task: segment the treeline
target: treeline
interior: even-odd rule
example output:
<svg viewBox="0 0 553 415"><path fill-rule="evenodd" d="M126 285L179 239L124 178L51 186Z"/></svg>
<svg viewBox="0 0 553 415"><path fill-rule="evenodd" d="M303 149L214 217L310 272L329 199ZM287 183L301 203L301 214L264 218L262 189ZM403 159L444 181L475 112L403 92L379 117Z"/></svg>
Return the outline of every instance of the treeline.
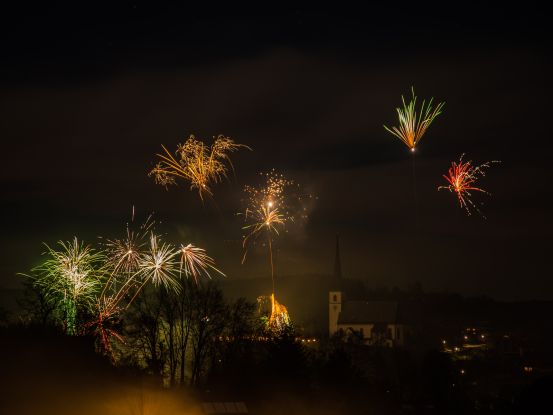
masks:
<svg viewBox="0 0 553 415"><path fill-rule="evenodd" d="M213 281L204 282L196 284L193 280L183 280L178 291L152 286L145 288L124 313L117 313L122 317L104 322L103 330L109 337L112 348L110 355L116 366L136 368L155 376L166 386L197 386L201 384L209 368L223 356L234 353L245 345L267 335L256 305L241 298L231 303L226 302L221 291ZM19 302L23 311L19 319L20 323L32 330L44 331L48 329L65 333L64 320L59 318L57 307L29 281ZM97 353L102 353L106 350L101 343L104 339L89 331L81 333L95 339ZM94 316L85 316L87 309L77 309L79 320L85 320Z"/></svg>
<svg viewBox="0 0 553 415"><path fill-rule="evenodd" d="M151 287L140 294L120 320L112 322L109 329L121 335L122 341L112 340L116 370L145 374L161 386L204 394L209 392L212 397L258 403L265 413L275 407L282 411L300 402L305 410L317 410L322 413L346 413L360 410L381 413L477 413L485 411L514 413L532 400L539 400L541 394L528 380L515 386L499 380L488 387L490 377L504 375L492 366L498 362L485 360L468 364L452 361L451 356L436 349L416 350L367 346L354 336L337 337L309 343L298 335L293 326L287 327L279 332L267 331L264 318L257 305L242 299L227 301L216 283L209 281L197 285L191 280L184 280L182 289L177 292ZM26 297L25 329L40 345L40 338L46 327L59 332L70 346L72 338L65 335L59 321L31 285ZM98 337L89 334L78 338L89 337L89 343L98 342ZM98 353L104 350L96 344Z"/></svg>

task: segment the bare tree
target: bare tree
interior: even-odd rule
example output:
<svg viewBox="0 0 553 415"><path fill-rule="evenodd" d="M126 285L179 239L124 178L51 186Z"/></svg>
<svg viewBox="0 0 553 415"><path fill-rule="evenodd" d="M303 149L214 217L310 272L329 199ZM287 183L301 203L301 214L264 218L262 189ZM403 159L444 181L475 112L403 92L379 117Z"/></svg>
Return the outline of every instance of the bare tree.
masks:
<svg viewBox="0 0 553 415"><path fill-rule="evenodd" d="M30 279L27 279L23 281L24 287L23 296L17 300L18 304L23 310L22 317L25 323L32 324L39 324L42 328L54 323L53 321L55 317L54 314L57 307L57 303L47 298L43 290L36 287Z"/></svg>
<svg viewBox="0 0 553 415"><path fill-rule="evenodd" d="M133 304L133 309L130 314L129 323L126 328L131 345L131 352L138 353L144 360L148 369L156 375L163 377L164 367L167 356L166 346L164 345L162 332L163 326L162 312L163 294L161 291L153 292L145 289Z"/></svg>
<svg viewBox="0 0 553 415"><path fill-rule="evenodd" d="M191 328L192 332L192 351L193 355L192 364L191 385L195 386L199 385L202 373L205 369L206 359L209 353L214 351L215 344L219 339L224 330L227 311L223 298L221 290L215 286L211 281L203 286L196 287L194 293L194 304Z"/></svg>

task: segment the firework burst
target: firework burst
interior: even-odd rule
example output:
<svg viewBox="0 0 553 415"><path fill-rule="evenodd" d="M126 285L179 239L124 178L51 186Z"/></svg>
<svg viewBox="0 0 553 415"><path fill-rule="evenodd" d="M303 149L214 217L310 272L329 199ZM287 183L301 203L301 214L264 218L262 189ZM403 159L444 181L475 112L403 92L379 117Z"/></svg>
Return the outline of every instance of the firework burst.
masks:
<svg viewBox="0 0 553 415"><path fill-rule="evenodd" d="M139 267L140 256L146 244L147 236L155 224L150 215L140 227L138 232L135 232L127 222L125 239L108 239L106 245L106 251L108 258L108 264L112 270L113 274L123 273L129 275L135 273Z"/></svg>
<svg viewBox="0 0 553 415"><path fill-rule="evenodd" d="M242 260L243 264L246 260L250 240L254 240L264 232L262 231L267 231L270 244L272 239L271 234L279 235L279 226L284 226L285 222L285 218L278 210L278 208L272 208L268 206L261 205L255 209L249 209L245 214L252 223L243 227L243 229L249 231L243 239L244 254Z"/></svg>
<svg viewBox="0 0 553 415"><path fill-rule="evenodd" d="M32 270L36 286L40 287L50 300L60 305L64 315L64 321L67 333L71 335L76 334L77 307L82 306L89 309L93 304L105 274L105 257L102 252L98 252L81 242L75 237L72 242L57 242L61 249L56 250L45 244L49 258L40 265Z"/></svg>
<svg viewBox="0 0 553 415"><path fill-rule="evenodd" d="M178 291L181 287L179 280L183 272L187 277L192 276L197 283L201 276L210 277L210 270L225 275L215 267L215 261L202 249L191 244L183 245L177 250L173 245L161 242L161 237L154 232L154 223L151 214L136 232L127 222L125 238L121 239L108 239L105 245L107 254L106 268L110 271L109 277L105 283L101 293L96 299L94 319L83 326L97 337L99 349L114 360L112 344L114 340L124 343L123 336L117 332L120 318L142 291L148 283L163 287L168 290ZM134 222L134 207L131 221ZM180 255L180 263L175 260Z"/></svg>
<svg viewBox="0 0 553 415"><path fill-rule="evenodd" d="M97 303L96 315L95 319L85 324L84 326L87 331L91 331L97 338L99 343L99 348L102 352L110 357L113 363L115 361L115 357L113 353L112 342L115 340L121 343L125 343L123 336L116 330L119 323L120 311L118 304L120 300L113 297L100 296Z"/></svg>
<svg viewBox="0 0 553 415"><path fill-rule="evenodd" d="M474 166L471 161L463 161L464 153L460 158L458 162L453 161L448 171L447 175L442 175L449 185L439 186L438 190L446 189L456 194L460 207L465 209L470 216L472 209L483 216L481 212L472 200L472 196L471 192L478 192L490 195L490 193L483 189L476 186L478 179L485 176L485 170L489 168L492 163L499 163L499 161L493 161L487 162Z"/></svg>
<svg viewBox="0 0 553 415"><path fill-rule="evenodd" d="M178 159L163 146L164 154L157 154L161 161L150 171L149 176L154 176L155 182L164 186L175 185L177 176L190 183L190 190L197 190L202 202L205 194L212 196L211 185L218 183L227 177L229 165L232 170L233 167L229 154L243 147L252 150L247 146L236 143L228 137L221 135L215 138L213 144L209 146L198 140L191 134L186 143L178 145L175 153Z"/></svg>
<svg viewBox="0 0 553 415"><path fill-rule="evenodd" d="M174 259L178 253L171 244L167 243L161 242L159 236L152 232L150 236L150 241L148 249L141 256L139 262L139 269L138 273L143 279L143 285L150 281L156 286L162 285L166 288L175 291L179 291L180 287L178 283L178 272L177 263Z"/></svg>
<svg viewBox="0 0 553 415"><path fill-rule="evenodd" d="M441 114L445 103L439 103L433 109L433 97L427 102L423 100L420 110L417 114L416 106L417 96L415 95L414 88L411 88L412 96L411 100L407 105L403 96L401 97L403 106L396 108L398 118L399 126L394 126L390 128L384 125L385 130L399 138L413 153L417 145L424 135L429 127L437 116Z"/></svg>
<svg viewBox="0 0 553 415"><path fill-rule="evenodd" d="M287 222L294 221L297 216L305 217L305 210L299 209L297 202L302 199L299 195L299 186L292 181L277 173L273 169L270 172L261 174L265 182L261 187L245 186L244 191L246 195L245 202L246 206L243 215L247 224L242 228L247 231L243 239L243 243L244 253L242 263L246 260L249 244L256 240L259 236L266 232L269 245L271 245L272 235L279 235L279 228L283 228Z"/></svg>
<svg viewBox="0 0 553 415"><path fill-rule="evenodd" d="M140 261L145 251L147 244L149 235L155 224L150 215L136 232L127 222L126 229L126 236L122 239L108 239L106 244L107 260L107 265L110 270L110 275L103 288L101 296L110 295L117 304L136 283L136 277L140 270ZM134 207L133 209L132 222L134 222Z"/></svg>
<svg viewBox="0 0 553 415"><path fill-rule="evenodd" d="M210 278L209 270L212 270L223 276L226 275L215 266L215 260L208 255L204 249L195 246L191 244L186 245L182 245L179 251L180 257L180 265L179 269L180 273L184 270L186 276L191 276L197 284L199 278L203 276Z"/></svg>

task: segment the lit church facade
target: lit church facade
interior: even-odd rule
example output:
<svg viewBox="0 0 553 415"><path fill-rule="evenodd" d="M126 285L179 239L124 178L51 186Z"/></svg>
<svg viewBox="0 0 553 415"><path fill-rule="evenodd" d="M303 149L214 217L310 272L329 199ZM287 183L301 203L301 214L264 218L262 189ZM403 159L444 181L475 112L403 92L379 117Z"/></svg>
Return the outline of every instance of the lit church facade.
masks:
<svg viewBox="0 0 553 415"><path fill-rule="evenodd" d="M334 271L329 290L329 337L341 334L348 336L355 336L364 343L370 345L378 345L392 347L403 346L405 339L406 326L400 323L398 317L398 303L394 301L374 301L362 300L348 301L344 288L342 276L338 236L336 242L336 251Z"/></svg>

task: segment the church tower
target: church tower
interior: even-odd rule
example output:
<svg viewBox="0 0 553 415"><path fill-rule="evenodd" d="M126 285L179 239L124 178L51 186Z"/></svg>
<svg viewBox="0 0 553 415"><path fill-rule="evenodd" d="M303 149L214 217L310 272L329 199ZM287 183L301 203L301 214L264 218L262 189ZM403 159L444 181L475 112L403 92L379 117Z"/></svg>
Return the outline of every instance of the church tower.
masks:
<svg viewBox="0 0 553 415"><path fill-rule="evenodd" d="M329 291L329 337L335 334L338 330L338 318L342 308L343 295L342 290L342 275L339 242L339 234L336 237L336 247L334 267L334 272L331 281Z"/></svg>

